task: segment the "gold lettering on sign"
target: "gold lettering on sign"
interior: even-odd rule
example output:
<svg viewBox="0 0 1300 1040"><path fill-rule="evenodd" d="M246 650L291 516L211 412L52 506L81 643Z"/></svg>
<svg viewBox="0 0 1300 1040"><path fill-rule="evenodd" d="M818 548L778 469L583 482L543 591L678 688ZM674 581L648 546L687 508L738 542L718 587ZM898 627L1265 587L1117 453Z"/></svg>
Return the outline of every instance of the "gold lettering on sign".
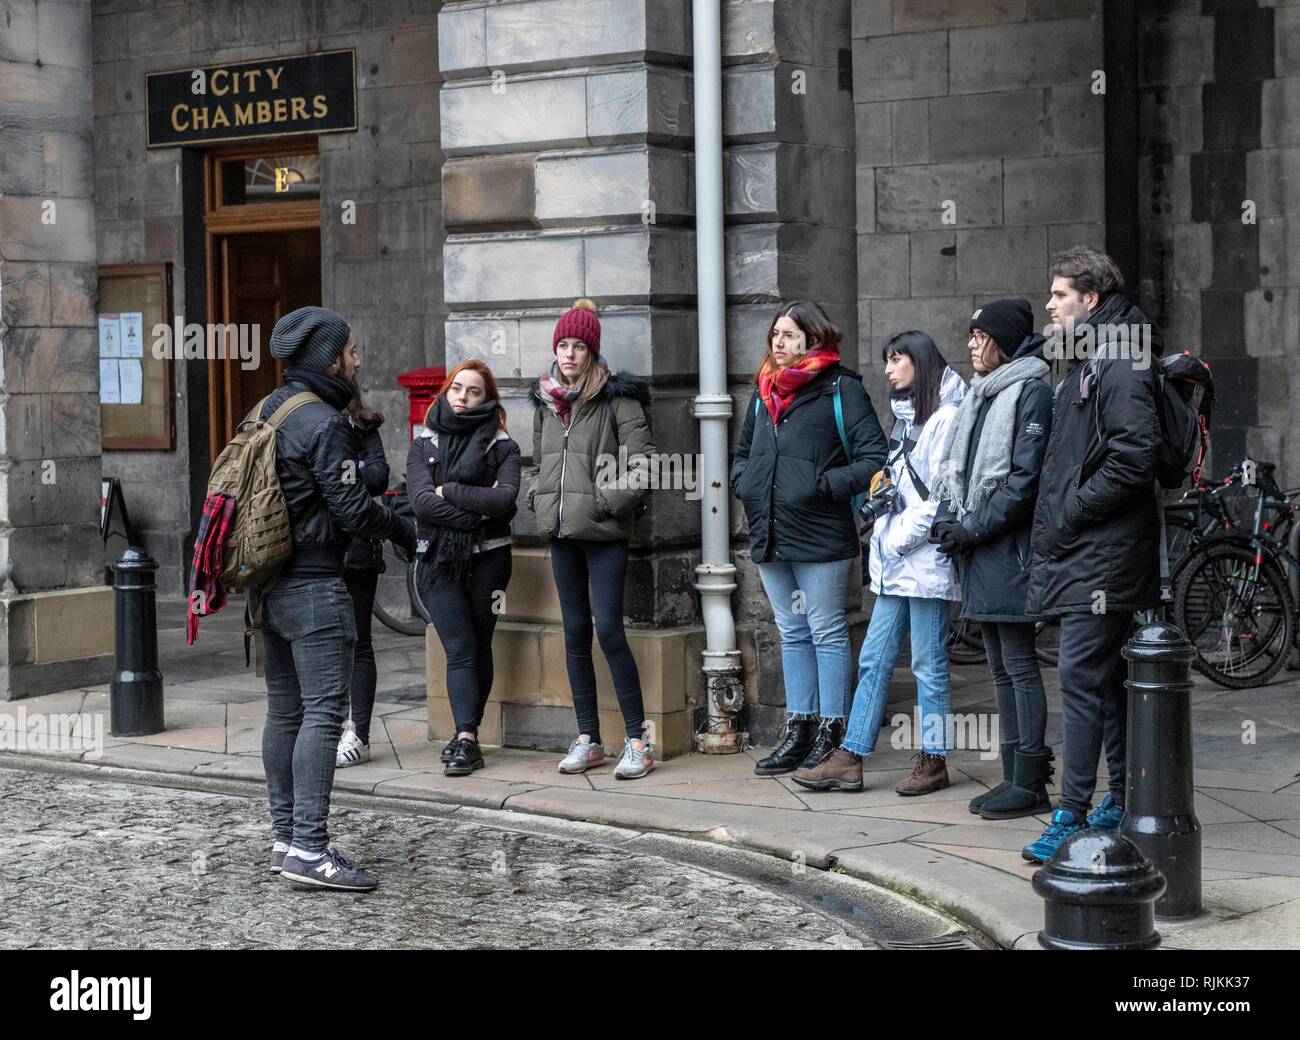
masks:
<svg viewBox="0 0 1300 1040"><path fill-rule="evenodd" d="M211 93L216 96L222 96L231 90L230 86L225 83L230 76L229 70L225 69L215 69L210 76L210 83ZM218 80L220 76L221 85L219 87Z"/></svg>
<svg viewBox="0 0 1300 1040"><path fill-rule="evenodd" d="M266 71L268 78L270 81L272 90L277 90L280 76L283 71L283 65L275 69L268 68Z"/></svg>
<svg viewBox="0 0 1300 1040"><path fill-rule="evenodd" d="M275 167L275 192L280 193L289 191L289 176L290 170L286 167Z"/></svg>
<svg viewBox="0 0 1300 1040"><path fill-rule="evenodd" d="M288 116L288 106L287 99L283 98L277 98L273 100L274 118L275 122L282 122L287 120Z"/></svg>
<svg viewBox="0 0 1300 1040"><path fill-rule="evenodd" d="M324 118L328 113L328 107L326 103L326 96L322 94L318 94L313 97L313 112L316 118Z"/></svg>
<svg viewBox="0 0 1300 1040"><path fill-rule="evenodd" d="M252 125L254 121L253 118L253 103L252 101L235 105L235 126L241 126Z"/></svg>
<svg viewBox="0 0 1300 1040"><path fill-rule="evenodd" d="M302 97L295 97L290 100L290 106L293 119L309 119L306 107L306 99Z"/></svg>
<svg viewBox="0 0 1300 1040"><path fill-rule="evenodd" d="M177 132L184 132L188 127L188 123L181 120L181 113L188 113L188 105L181 103L173 106L171 115L171 119L173 130Z"/></svg>
<svg viewBox="0 0 1300 1040"><path fill-rule="evenodd" d="M214 111L212 122L213 129L220 127L229 127L229 120L222 106L218 105Z"/></svg>
<svg viewBox="0 0 1300 1040"><path fill-rule="evenodd" d="M265 100L260 100L256 102L257 121L260 124L271 122L271 105L269 101Z"/></svg>

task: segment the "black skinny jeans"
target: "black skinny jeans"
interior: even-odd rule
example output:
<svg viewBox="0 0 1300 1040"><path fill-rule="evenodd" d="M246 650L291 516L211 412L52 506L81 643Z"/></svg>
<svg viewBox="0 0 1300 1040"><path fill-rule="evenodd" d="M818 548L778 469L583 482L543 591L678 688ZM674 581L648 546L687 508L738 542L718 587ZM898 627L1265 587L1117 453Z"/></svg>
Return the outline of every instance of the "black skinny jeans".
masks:
<svg viewBox="0 0 1300 1040"><path fill-rule="evenodd" d="M999 736L1002 744L1019 744L1019 750L1027 754L1039 754L1045 751L1046 699L1041 673L1035 650L1035 623L981 622L983 639L993 679L999 715Z"/></svg>
<svg viewBox="0 0 1300 1040"><path fill-rule="evenodd" d="M370 739L370 730L377 685L377 669L372 637L373 608L379 577L379 571L350 571L345 571L344 578L353 603L356 629L356 641L350 687L351 716L358 738L368 746Z"/></svg>
<svg viewBox="0 0 1300 1040"><path fill-rule="evenodd" d="M1132 628L1132 613L1094 615L1089 613L1062 615L1059 666L1064 744L1060 806L1083 817L1089 811L1096 784L1099 751L1104 753L1109 775L1109 792L1121 806L1125 802L1127 714L1127 664L1120 654Z"/></svg>
<svg viewBox="0 0 1300 1040"><path fill-rule="evenodd" d="M595 633L610 670L628 738L646 740L643 697L638 672L624 629L624 592L628 555L628 542L624 540L607 542L558 538L551 542L551 563L563 617L567 668L580 734L588 734L594 743L600 741L599 718L595 672L592 658L593 612L595 617Z"/></svg>
<svg viewBox="0 0 1300 1040"><path fill-rule="evenodd" d="M472 555L468 576L461 583L435 577L428 569L420 569L420 594L442 644L446 656L448 693L457 731L477 734L494 679L492 641L498 615L495 609L509 582L512 570L511 546L507 545Z"/></svg>

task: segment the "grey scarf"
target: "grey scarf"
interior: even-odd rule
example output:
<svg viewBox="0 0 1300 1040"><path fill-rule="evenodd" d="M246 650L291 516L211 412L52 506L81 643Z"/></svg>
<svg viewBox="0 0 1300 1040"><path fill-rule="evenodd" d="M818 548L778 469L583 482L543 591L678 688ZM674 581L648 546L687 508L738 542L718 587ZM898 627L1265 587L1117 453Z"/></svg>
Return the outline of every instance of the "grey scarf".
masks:
<svg viewBox="0 0 1300 1040"><path fill-rule="evenodd" d="M1009 475L1018 401L1026 381L1044 379L1050 370L1048 364L1038 356L1028 356L1007 363L987 374L975 375L960 406L947 443L943 447L939 469L940 494L952 502L959 521L978 509ZM971 485L966 487L966 466L977 416L984 400L990 401L971 469Z"/></svg>

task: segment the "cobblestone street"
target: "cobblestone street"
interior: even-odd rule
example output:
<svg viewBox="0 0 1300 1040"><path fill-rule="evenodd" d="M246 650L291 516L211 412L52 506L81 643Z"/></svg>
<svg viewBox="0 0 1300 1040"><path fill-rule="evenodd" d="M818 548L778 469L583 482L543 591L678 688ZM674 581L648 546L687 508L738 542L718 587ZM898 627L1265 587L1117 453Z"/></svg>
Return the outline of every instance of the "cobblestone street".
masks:
<svg viewBox="0 0 1300 1040"><path fill-rule="evenodd" d="M0 769L0 804L5 805L0 852L6 867L0 886L0 946L7 948L461 947L871 948L874 944L852 917L821 910L764 886L678 861L602 843L453 819L449 813L432 816L338 807L331 821L338 845L382 879L378 891L364 897L299 889L265 871L269 834L261 799Z"/></svg>

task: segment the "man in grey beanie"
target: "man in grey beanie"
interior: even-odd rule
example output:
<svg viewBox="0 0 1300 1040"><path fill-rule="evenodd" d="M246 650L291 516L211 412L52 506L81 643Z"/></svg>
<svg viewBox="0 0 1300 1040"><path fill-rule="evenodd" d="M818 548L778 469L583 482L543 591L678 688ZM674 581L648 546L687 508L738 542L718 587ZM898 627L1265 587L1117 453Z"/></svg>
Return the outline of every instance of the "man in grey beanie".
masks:
<svg viewBox="0 0 1300 1040"><path fill-rule="evenodd" d="M347 714L356 632L351 598L344 580L344 555L352 536L389 539L413 555L416 537L412 524L372 498L359 478L355 444L344 410L354 394L352 382L361 364L349 326L340 315L323 307L303 307L279 319L271 335L271 353L287 362L282 385L261 403L257 417L265 420L293 395L308 391L317 398L292 410L276 430L277 471L293 527L293 551L274 584L260 596L268 703L262 745L274 839L270 870L303 885L354 891L372 891L378 881L329 847L328 816L338 741Z"/></svg>

